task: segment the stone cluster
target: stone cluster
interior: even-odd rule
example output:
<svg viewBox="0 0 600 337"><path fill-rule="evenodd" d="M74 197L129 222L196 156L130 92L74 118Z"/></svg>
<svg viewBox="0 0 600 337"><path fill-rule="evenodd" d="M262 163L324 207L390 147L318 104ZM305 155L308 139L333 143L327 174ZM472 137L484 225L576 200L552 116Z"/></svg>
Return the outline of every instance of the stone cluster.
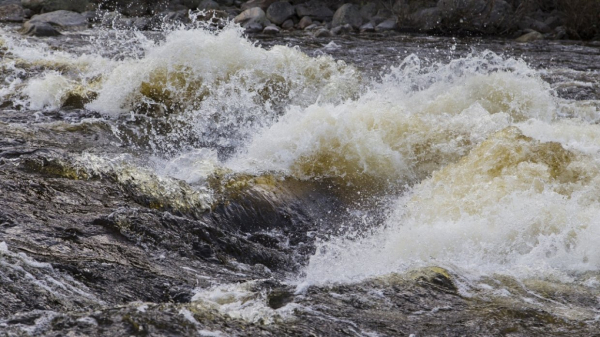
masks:
<svg viewBox="0 0 600 337"><path fill-rule="evenodd" d="M555 9L550 11L538 9L525 11L511 0L408 0L384 1L300 0L279 1L275 0L167 0L161 1L139 0L0 0L0 21L24 22L22 33L31 35L44 36L58 35L61 31L83 28L82 19L90 24L97 23L121 29L132 29L145 30L160 29L164 23L189 21L193 19L210 20L217 26L229 19L239 24L249 33L278 34L287 31L304 31L317 38L349 33L418 32L453 34L500 35L515 37L524 42L540 39L564 39L573 37L565 23L565 14ZM204 14L191 18L190 11L204 10Z"/></svg>

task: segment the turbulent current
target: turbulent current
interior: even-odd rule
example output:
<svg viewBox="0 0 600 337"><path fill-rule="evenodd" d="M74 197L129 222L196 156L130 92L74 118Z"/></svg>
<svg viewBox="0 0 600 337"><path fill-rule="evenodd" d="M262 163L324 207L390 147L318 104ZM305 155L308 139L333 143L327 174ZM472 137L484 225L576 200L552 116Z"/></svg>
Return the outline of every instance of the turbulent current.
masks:
<svg viewBox="0 0 600 337"><path fill-rule="evenodd" d="M70 329L67 316L84 334L111 333L111 322L133 322L154 333L196 334L206 336L255 334L256 325L275 335L308 333L316 323L325 325L316 335L501 334L591 334L600 330L600 51L600 44L514 44L510 41L413 36L341 37L331 41L295 36L246 38L238 27L231 25L217 32L198 26L147 33L111 30L92 30L44 40L20 37L11 26L4 27L0 39L0 168L4 169L0 213L0 275L5 282L21 283L62 303L29 306L15 300L2 308L0 327L11 333L48 334ZM148 256L148 275L167 275L180 283L187 300L130 294L107 299L96 282L112 263L142 269L121 249L100 258L94 247L105 247L115 231L134 250ZM60 216L39 216L61 204L95 206L70 222L84 224L70 235L86 238L63 244L63 234L39 234L35 226L60 226ZM119 305L132 310L109 322L91 314ZM140 318L150 310L169 315L165 331ZM29 198L36 188L56 190L46 206ZM98 264L68 267L79 254ZM107 288L127 279L104 277ZM24 230L18 227L38 219L40 224ZM80 182L94 186L62 185L60 181ZM213 317L224 317L240 323L224 323ZM161 308L157 303L189 303ZM96 192L109 198L89 201ZM106 235L91 228L113 228ZM17 318L37 312L34 320Z"/></svg>

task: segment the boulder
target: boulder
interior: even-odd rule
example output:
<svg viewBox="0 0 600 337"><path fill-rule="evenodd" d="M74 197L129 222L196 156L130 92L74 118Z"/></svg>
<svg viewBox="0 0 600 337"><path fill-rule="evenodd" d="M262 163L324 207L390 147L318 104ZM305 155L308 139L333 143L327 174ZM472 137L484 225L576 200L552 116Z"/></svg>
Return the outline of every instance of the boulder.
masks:
<svg viewBox="0 0 600 337"><path fill-rule="evenodd" d="M360 27L360 32L363 33L368 33L375 32L375 27L373 23L372 22L368 22Z"/></svg>
<svg viewBox="0 0 600 337"><path fill-rule="evenodd" d="M23 27L20 31L22 35L37 36L44 37L61 35L60 32L48 23L44 22L36 22L26 21Z"/></svg>
<svg viewBox="0 0 600 337"><path fill-rule="evenodd" d="M283 1L272 3L267 10L266 15L269 20L275 24L280 25L295 14L295 10L293 6L289 2Z"/></svg>
<svg viewBox="0 0 600 337"><path fill-rule="evenodd" d="M524 43L538 40L542 40L544 38L542 34L541 33L536 31L532 31L519 37L514 41Z"/></svg>
<svg viewBox="0 0 600 337"><path fill-rule="evenodd" d="M332 35L332 34L328 29L324 28L320 28L312 35L317 38L326 37L331 37Z"/></svg>
<svg viewBox="0 0 600 337"><path fill-rule="evenodd" d="M193 9L191 10L197 9L202 1L203 0L181 0L180 3L188 9Z"/></svg>
<svg viewBox="0 0 600 337"><path fill-rule="evenodd" d="M25 12L23 7L19 4L6 4L4 5L0 5L0 21L11 22L22 22L25 17Z"/></svg>
<svg viewBox="0 0 600 337"><path fill-rule="evenodd" d="M300 29L304 29L309 26L313 23L312 19L308 16L305 16L299 21L298 26Z"/></svg>
<svg viewBox="0 0 600 337"><path fill-rule="evenodd" d="M280 29L276 26L275 25L272 25L265 27L262 32L264 33L262 34L272 35L276 35L280 33Z"/></svg>
<svg viewBox="0 0 600 337"><path fill-rule="evenodd" d="M310 31L311 30L315 30L321 27L321 26L314 23L304 28L304 30Z"/></svg>
<svg viewBox="0 0 600 337"><path fill-rule="evenodd" d="M398 28L397 21L396 19L392 18L393 19L388 19L382 22L376 26L376 30L379 31L386 31L395 30Z"/></svg>
<svg viewBox="0 0 600 337"><path fill-rule="evenodd" d="M334 15L333 11L326 6L323 2L316 0L313 0L300 4L295 7L298 17L303 17L307 16L314 20L326 21L330 21Z"/></svg>
<svg viewBox="0 0 600 337"><path fill-rule="evenodd" d="M203 10L217 10L221 7L219 5L216 1L210 0L204 0L198 5L198 9Z"/></svg>
<svg viewBox="0 0 600 337"><path fill-rule="evenodd" d="M80 13L84 12L89 9L90 3L88 0L22 0L21 3L24 8L31 9L35 13L45 12L49 12L61 10L71 11Z"/></svg>
<svg viewBox="0 0 600 337"><path fill-rule="evenodd" d="M270 5L276 2L278 0L251 0L247 2L246 2L241 5L241 10L245 10L258 7L264 11L266 11Z"/></svg>
<svg viewBox="0 0 600 337"><path fill-rule="evenodd" d="M264 26L262 24L255 22L250 22L252 23L248 23L245 27L245 32L248 33L257 33L262 32Z"/></svg>
<svg viewBox="0 0 600 337"><path fill-rule="evenodd" d="M331 31L333 35L347 34L353 32L354 30L354 28L349 24L345 24L345 25L334 27Z"/></svg>
<svg viewBox="0 0 600 337"><path fill-rule="evenodd" d="M294 26L294 21L290 19L287 20L281 24L281 28L287 30L293 30Z"/></svg>
<svg viewBox="0 0 600 337"><path fill-rule="evenodd" d="M362 24L362 20L359 9L356 5L352 4L345 4L339 8L335 13L333 17L332 23L332 27L335 27L343 25L348 24L355 28L359 28Z"/></svg>
<svg viewBox="0 0 600 337"><path fill-rule="evenodd" d="M75 30L81 30L87 28L88 24L87 20L85 16L79 13L68 11L62 10L41 14L33 16L31 20L27 21L30 25L43 23L48 24L60 31Z"/></svg>
<svg viewBox="0 0 600 337"><path fill-rule="evenodd" d="M363 21L367 22L371 20L371 18L377 15L379 8L377 4L373 2L369 2L360 8L360 15Z"/></svg>
<svg viewBox="0 0 600 337"><path fill-rule="evenodd" d="M235 2L234 0L214 0L221 6L233 6Z"/></svg>
<svg viewBox="0 0 600 337"><path fill-rule="evenodd" d="M251 26L255 29L260 25L260 32L266 26L268 21L265 12L259 7L254 7L244 11L240 14L234 18L234 22L239 24L243 27L247 29Z"/></svg>

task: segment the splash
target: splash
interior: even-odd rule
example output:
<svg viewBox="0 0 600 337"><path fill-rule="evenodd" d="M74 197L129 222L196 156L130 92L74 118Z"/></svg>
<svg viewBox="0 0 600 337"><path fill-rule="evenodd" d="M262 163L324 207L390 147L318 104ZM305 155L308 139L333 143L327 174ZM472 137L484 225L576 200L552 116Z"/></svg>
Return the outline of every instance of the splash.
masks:
<svg viewBox="0 0 600 337"><path fill-rule="evenodd" d="M448 164L457 161L491 134L517 122L532 119L550 121L555 118L556 101L548 85L522 61L504 58L489 52L452 61L448 64L436 64L429 67L421 66L421 61L414 55L407 57L398 67L394 67L379 81L372 83L368 91L356 100L347 100L339 104L319 103L306 107L289 107L285 115L255 138L244 153L231 163L233 167L262 171L281 171L300 178L327 177L341 177L348 182L361 186L415 183Z"/></svg>
<svg viewBox="0 0 600 337"><path fill-rule="evenodd" d="M439 265L467 270L478 274L501 273L518 276L550 276L568 280L570 274L600 269L600 260L595 248L600 236L600 189L600 164L595 157L576 150L568 150L557 142L544 142L525 136L514 126L496 133L455 164L448 165L414 187L410 194L401 198L389 214L385 227L372 234L357 240L338 238L322 244L311 260L306 271L306 283L351 282L374 276L403 271L416 266Z"/></svg>

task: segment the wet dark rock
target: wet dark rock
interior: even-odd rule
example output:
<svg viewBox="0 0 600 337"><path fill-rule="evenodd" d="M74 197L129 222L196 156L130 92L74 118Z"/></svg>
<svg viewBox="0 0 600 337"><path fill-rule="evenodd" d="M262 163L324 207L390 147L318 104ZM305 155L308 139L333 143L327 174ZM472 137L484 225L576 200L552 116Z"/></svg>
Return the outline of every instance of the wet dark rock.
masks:
<svg viewBox="0 0 600 337"><path fill-rule="evenodd" d="M25 18L25 12L23 8L20 4L0 4L0 21L11 22L22 22Z"/></svg>
<svg viewBox="0 0 600 337"><path fill-rule="evenodd" d="M88 25L86 17L81 14L74 12L60 10L52 12L36 15L30 20L25 23L22 32L27 35L46 36L51 36L58 35L52 30L59 31L69 31L86 29Z"/></svg>
<svg viewBox="0 0 600 337"><path fill-rule="evenodd" d="M293 30L294 28L294 21L290 19L287 20L281 24L281 28L287 30Z"/></svg>
<svg viewBox="0 0 600 337"><path fill-rule="evenodd" d="M313 36L319 38L324 37L328 37L332 36L332 34L328 29L324 28L319 28L321 29L316 30Z"/></svg>
<svg viewBox="0 0 600 337"><path fill-rule="evenodd" d="M261 8L257 7L249 8L234 18L234 22L239 24L243 27L247 29L251 28L256 29L260 31L267 25L267 20L265 12Z"/></svg>
<svg viewBox="0 0 600 337"><path fill-rule="evenodd" d="M269 20L275 24L280 25L295 14L295 10L293 6L289 2L283 1L279 1L270 5L266 11L266 15Z"/></svg>
<svg viewBox="0 0 600 337"><path fill-rule="evenodd" d="M298 26L300 29L304 29L309 26L313 23L313 21L310 16L305 16L299 21Z"/></svg>
<svg viewBox="0 0 600 337"><path fill-rule="evenodd" d="M417 11L411 17L411 21L414 23L416 28L420 30L427 31L433 30L439 27L442 19L442 11L438 8L428 8Z"/></svg>
<svg viewBox="0 0 600 337"><path fill-rule="evenodd" d="M203 0L197 7L198 9L203 10L217 10L221 7L220 6L216 1L210 0Z"/></svg>
<svg viewBox="0 0 600 337"><path fill-rule="evenodd" d="M300 4L296 6L296 12L298 17L302 18L307 16L311 18L312 20L327 21L331 20L334 14L335 13L322 2L317 0L312 0Z"/></svg>
<svg viewBox="0 0 600 337"><path fill-rule="evenodd" d="M370 21L372 17L376 16L379 10L379 7L377 3L373 2L369 2L360 8L360 14L363 21L366 22Z"/></svg>
<svg viewBox="0 0 600 337"><path fill-rule="evenodd" d="M335 13L332 20L332 26L334 27L341 26L346 24L350 24L353 28L358 28L362 25L362 20L360 12L357 6L352 4L345 4L338 9Z"/></svg>
<svg viewBox="0 0 600 337"><path fill-rule="evenodd" d="M45 12L50 12L62 10L82 13L90 9L90 2L86 0L22 0L21 2L23 7L31 10L36 13Z"/></svg>

